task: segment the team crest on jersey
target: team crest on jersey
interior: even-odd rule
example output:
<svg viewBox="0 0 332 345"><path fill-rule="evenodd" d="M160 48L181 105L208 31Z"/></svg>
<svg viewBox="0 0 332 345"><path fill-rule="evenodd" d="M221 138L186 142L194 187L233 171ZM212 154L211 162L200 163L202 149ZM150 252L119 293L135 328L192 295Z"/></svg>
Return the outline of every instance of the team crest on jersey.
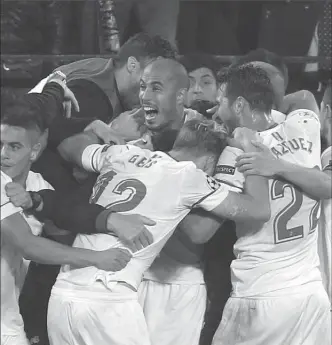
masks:
<svg viewBox="0 0 332 345"><path fill-rule="evenodd" d="M216 190L220 187L220 183L215 179L209 176L207 176L207 181L208 185L211 189L211 190L215 191Z"/></svg>

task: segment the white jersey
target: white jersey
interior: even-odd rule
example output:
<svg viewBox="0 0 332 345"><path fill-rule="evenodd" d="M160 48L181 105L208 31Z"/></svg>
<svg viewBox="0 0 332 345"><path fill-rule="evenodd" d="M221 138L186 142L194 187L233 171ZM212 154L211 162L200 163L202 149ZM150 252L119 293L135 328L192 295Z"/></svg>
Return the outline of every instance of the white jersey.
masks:
<svg viewBox="0 0 332 345"><path fill-rule="evenodd" d="M318 250L320 261L320 267L322 275L324 286L329 296L331 303L332 301L332 276L331 278L332 264L332 243L331 239L332 231L332 213L332 204L331 199L322 201L322 211L319 225L318 240ZM322 167L323 171L332 171L332 148L331 146L323 152L321 157Z"/></svg>
<svg viewBox="0 0 332 345"><path fill-rule="evenodd" d="M319 202L310 198L295 186L283 180L269 179L271 214L270 220L264 224L261 229L251 228L251 224L237 224L237 233L238 239L234 247L234 253L236 258L231 265L233 291L232 296L237 297L255 296L267 293L282 293L282 289L321 280L319 269L319 260L317 250L317 228L320 209ZM275 127L260 133L263 142L277 158L308 168L320 167L320 123L316 114L308 110L296 110L288 115L286 120Z"/></svg>
<svg viewBox="0 0 332 345"><path fill-rule="evenodd" d="M23 326L23 321L19 311L18 299L25 276L27 266L24 263L22 255L14 248L3 240L1 242L1 335L15 336L22 332ZM5 191L5 184L12 182L11 178L1 171L1 221L13 214L20 212L29 224L33 233L37 235L42 231L42 224L32 216L25 216L20 208L15 207L9 200ZM53 189L40 175L30 171L26 183L26 188L30 191L37 191L43 189Z"/></svg>
<svg viewBox="0 0 332 345"><path fill-rule="evenodd" d="M163 152L153 152L129 145L122 146L92 145L85 149L82 158L82 162L85 169L100 173L91 197L91 202L96 203L116 212L120 212L124 214L139 214L150 218L156 222L155 226L149 228L154 240L152 244L134 254L127 266L119 272L108 272L92 267L77 269L66 264L62 267L56 283L63 281L83 286L87 286L98 280L102 281L106 286L110 288L119 281L125 282L136 289L141 281L143 274L152 263L181 220L188 214L193 207L199 206L209 211L219 205L228 196L228 187L220 184L200 170L191 162L178 162ZM124 247L117 237L107 234L96 234L90 235L78 234L75 240L73 246L87 249L102 250L112 247Z"/></svg>
<svg viewBox="0 0 332 345"><path fill-rule="evenodd" d="M194 265L181 264L170 256L163 250L150 267L144 274L144 279L156 281L163 283L174 284L205 284L203 269L200 264ZM219 159L220 164L218 163L216 167L215 178L220 182L229 186L229 190L236 192L242 192L243 189L244 177L234 166L236 162L236 157L242 153L242 150L232 147L226 147L223 151Z"/></svg>

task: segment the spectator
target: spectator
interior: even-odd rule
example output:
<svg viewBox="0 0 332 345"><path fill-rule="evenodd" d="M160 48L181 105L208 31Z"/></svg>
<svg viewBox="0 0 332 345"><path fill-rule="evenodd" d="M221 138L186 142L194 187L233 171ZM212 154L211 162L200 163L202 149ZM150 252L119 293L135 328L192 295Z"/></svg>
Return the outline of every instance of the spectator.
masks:
<svg viewBox="0 0 332 345"><path fill-rule="evenodd" d="M187 106L190 107L193 102L198 100L207 101L211 102L216 103L218 85L217 84L217 73L220 67L220 65L212 55L205 54L201 53L192 53L179 58L179 62L185 67L188 73L190 81L190 87L188 91L187 102Z"/></svg>

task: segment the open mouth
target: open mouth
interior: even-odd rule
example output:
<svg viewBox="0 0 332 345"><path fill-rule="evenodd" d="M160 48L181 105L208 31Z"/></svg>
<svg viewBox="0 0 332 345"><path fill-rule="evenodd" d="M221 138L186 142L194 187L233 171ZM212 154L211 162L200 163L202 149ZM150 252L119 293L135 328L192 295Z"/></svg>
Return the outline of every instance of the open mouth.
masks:
<svg viewBox="0 0 332 345"><path fill-rule="evenodd" d="M158 113L158 110L155 108L151 106L144 105L143 108L145 112L145 119L148 121L154 120L156 117Z"/></svg>

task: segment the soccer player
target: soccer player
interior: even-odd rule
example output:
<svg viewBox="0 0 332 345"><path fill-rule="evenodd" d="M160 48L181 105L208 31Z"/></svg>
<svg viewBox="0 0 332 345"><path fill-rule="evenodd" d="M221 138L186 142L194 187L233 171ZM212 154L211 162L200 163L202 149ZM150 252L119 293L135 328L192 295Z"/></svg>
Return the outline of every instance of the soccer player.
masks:
<svg viewBox="0 0 332 345"><path fill-rule="evenodd" d="M306 344L329 343L330 335L329 305L328 298L323 286L319 268L319 260L317 250L317 229L319 210L319 202L312 198L319 193L312 187L323 183L315 181L308 182L308 178L321 179L325 174L313 168L320 165L320 123L317 115L310 110L300 109L288 114L287 119L279 125L270 123L268 115L265 110L259 112L254 109L261 104L262 93L257 92L255 97L250 97L248 92L259 79L269 83L268 77L262 69L248 65L228 69L222 77L220 107L216 115L221 117L230 131L239 126L247 127L259 132L258 139L269 148L274 155L276 166L288 167L287 173L277 176L273 172L269 182L271 214L271 219L261 227L248 223L244 224L237 223L237 233L238 239L234 247L236 258L231 264L233 292L226 305L221 323L214 337L213 344L244 344L249 345L272 344ZM255 154L247 153L240 156L238 167L248 175L258 173L250 168ZM301 189L291 182L292 178L298 180L297 184Z"/></svg>
<svg viewBox="0 0 332 345"><path fill-rule="evenodd" d="M70 265L63 266L52 291L48 314L48 327L51 345L68 343L75 344L150 344L149 335L142 309L138 302L136 293L144 272L149 267L173 232L178 224L190 211L193 207L201 207L219 216L234 219L264 222L269 218L269 210L263 196L267 192L264 179L255 177L246 181L246 190L244 194L230 193L228 185L219 183L200 169L212 174L217 159L226 142L214 129L214 123L204 123L196 120L186 122L181 130L172 150L168 153L157 151L153 152L133 146L88 145L91 141L87 132L68 139L62 151L66 159L90 170L100 173L91 197L91 202L100 204L115 212L120 212L126 214L139 213L156 221L156 226L149 227L154 239L152 244L134 254L129 266L118 274L92 268L80 269ZM74 243L75 247L100 249L110 245L116 248L122 248L123 244L116 237L102 234L78 235ZM246 151L253 149L249 140L244 138L242 142ZM64 311L67 317L61 316Z"/></svg>
<svg viewBox="0 0 332 345"><path fill-rule="evenodd" d="M22 213L22 209L14 206L6 196L6 186L13 181L22 185L31 191L37 191L41 189L53 189L40 175L30 171L31 164L37 159L47 135L46 123L39 111L38 105L27 102L15 106L2 111L1 126L1 285L1 344L16 345L28 345L29 343L25 335L23 322L19 309L18 300L21 286L24 280L25 272L23 272L23 258L46 264L71 264L77 267L95 266L101 269L120 270L126 265L130 257L130 252L112 248L97 252L68 247L35 235L40 234L43 225L30 212Z"/></svg>

